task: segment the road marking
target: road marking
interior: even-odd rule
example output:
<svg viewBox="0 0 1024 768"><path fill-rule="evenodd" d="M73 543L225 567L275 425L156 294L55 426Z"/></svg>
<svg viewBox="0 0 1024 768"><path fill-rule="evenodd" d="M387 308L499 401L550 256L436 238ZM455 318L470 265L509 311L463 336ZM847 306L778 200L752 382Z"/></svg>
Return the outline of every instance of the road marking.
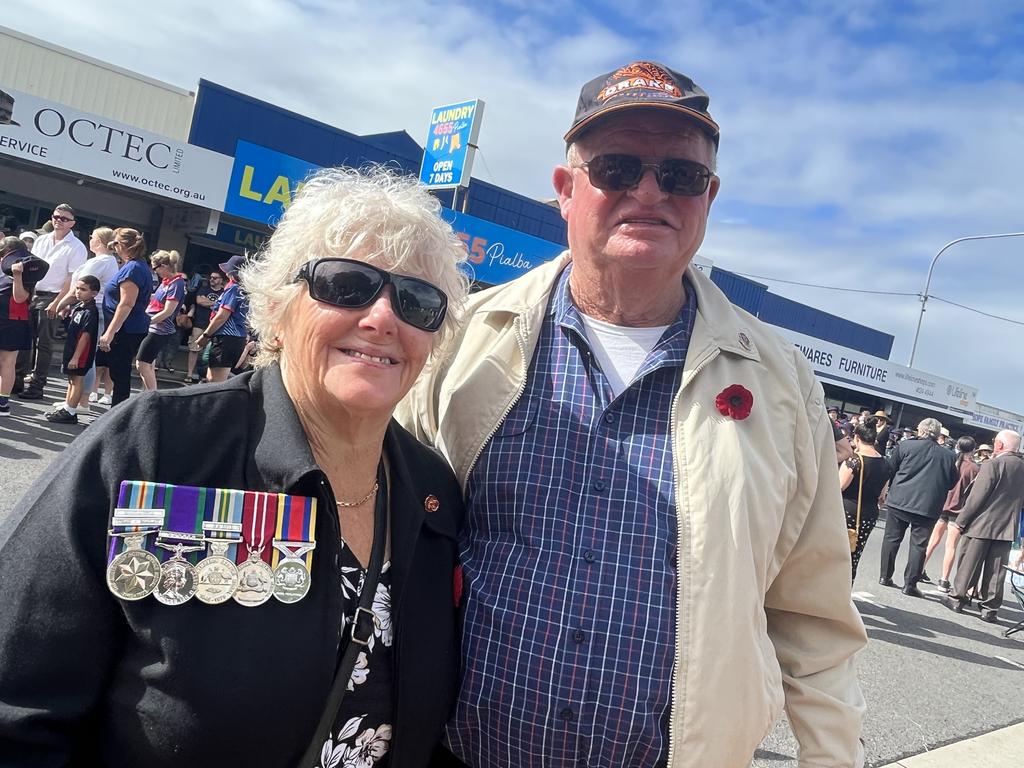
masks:
<svg viewBox="0 0 1024 768"><path fill-rule="evenodd" d="M994 656L994 658L1001 661L1019 668L1024 669L1024 664L1021 664L1000 656Z"/></svg>

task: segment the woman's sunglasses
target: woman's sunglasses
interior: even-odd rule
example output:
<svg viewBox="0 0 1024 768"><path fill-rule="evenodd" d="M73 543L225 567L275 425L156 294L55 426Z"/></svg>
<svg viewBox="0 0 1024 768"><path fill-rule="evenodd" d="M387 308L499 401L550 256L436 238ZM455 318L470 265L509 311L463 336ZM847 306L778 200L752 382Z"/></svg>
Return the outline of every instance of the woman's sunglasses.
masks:
<svg viewBox="0 0 1024 768"><path fill-rule="evenodd" d="M388 284L393 285L395 300L393 304L397 316L412 327L434 333L441 327L446 313L447 295L431 283L413 277L399 276L364 262L340 258L324 258L307 262L296 273L294 280L307 282L310 296L317 301L343 308L356 309L368 306L376 300Z"/></svg>
<svg viewBox="0 0 1024 768"><path fill-rule="evenodd" d="M586 169L592 186L607 191L623 191L632 189L638 186L647 168L653 169L659 187L663 193L680 196L700 196L707 190L712 173L707 166L693 160L669 158L654 162L646 162L640 157L624 154L606 154L597 156L586 162L581 163L580 167Z"/></svg>

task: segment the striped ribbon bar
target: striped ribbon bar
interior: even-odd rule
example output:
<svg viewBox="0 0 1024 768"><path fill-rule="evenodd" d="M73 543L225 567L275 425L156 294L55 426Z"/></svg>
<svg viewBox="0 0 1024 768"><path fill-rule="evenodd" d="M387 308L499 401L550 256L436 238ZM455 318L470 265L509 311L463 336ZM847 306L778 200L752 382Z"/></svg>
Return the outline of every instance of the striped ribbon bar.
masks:
<svg viewBox="0 0 1024 768"><path fill-rule="evenodd" d="M123 481L119 487L117 510L165 510L162 531L203 534L203 522L241 525L243 542L256 549L262 548L261 558L272 567L276 566L281 556L271 545L274 538L295 541L314 541L317 503L315 498L274 493L188 486L142 481ZM247 559L248 547L232 543L225 556L239 565ZM146 542L146 549L163 561L174 555L156 544L157 536L148 536ZM108 563L121 552L123 545L121 538L111 536L108 542ZM214 531L206 533L209 538L238 538L236 533ZM194 563L205 557L206 552L194 552L187 556ZM112 529L119 533L133 531L139 528L121 525ZM312 567L312 552L304 556L308 568Z"/></svg>
<svg viewBox="0 0 1024 768"><path fill-rule="evenodd" d="M279 495L278 502L277 524L275 534L275 540L297 542L304 541L315 542L317 499L310 497ZM275 548L271 565L275 568L285 556ZM312 570L313 550L303 556L307 569Z"/></svg>

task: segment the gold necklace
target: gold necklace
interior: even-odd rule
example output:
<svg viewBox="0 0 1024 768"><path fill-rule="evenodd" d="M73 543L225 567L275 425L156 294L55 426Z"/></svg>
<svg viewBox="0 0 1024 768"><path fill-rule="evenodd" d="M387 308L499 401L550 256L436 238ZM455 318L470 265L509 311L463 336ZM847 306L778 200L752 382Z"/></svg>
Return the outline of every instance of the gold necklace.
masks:
<svg viewBox="0 0 1024 768"><path fill-rule="evenodd" d="M367 502L379 489L379 482L375 480L373 486L367 494L359 500L351 502L343 501L337 501L336 503L339 508L351 508L360 506Z"/></svg>

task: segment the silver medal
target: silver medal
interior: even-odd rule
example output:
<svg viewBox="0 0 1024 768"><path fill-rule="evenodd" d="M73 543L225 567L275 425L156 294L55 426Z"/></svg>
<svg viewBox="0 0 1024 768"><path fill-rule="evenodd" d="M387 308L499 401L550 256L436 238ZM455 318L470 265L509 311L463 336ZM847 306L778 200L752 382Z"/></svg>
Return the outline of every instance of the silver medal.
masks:
<svg viewBox="0 0 1024 768"><path fill-rule="evenodd" d="M114 558L108 566L106 574L108 587L113 594L123 600L131 601L140 600L152 593L157 586L160 574L160 561L142 547L144 539L151 531L125 535L125 550Z"/></svg>
<svg viewBox="0 0 1024 768"><path fill-rule="evenodd" d="M179 543L173 546L174 556L161 565L159 582L153 593L154 597L163 604L173 606L180 605L190 599L195 595L197 587L197 577L196 568L183 557L183 552L196 551L202 547L187 547L183 544ZM158 542L158 545L170 549L170 546Z"/></svg>
<svg viewBox="0 0 1024 768"><path fill-rule="evenodd" d="M246 562L238 566L238 576L239 582L232 597L240 604L247 607L252 607L260 605L269 600L273 593L274 579L274 571L261 558L262 547L258 549L250 549Z"/></svg>
<svg viewBox="0 0 1024 768"><path fill-rule="evenodd" d="M284 603L294 603L302 599L309 591L311 584L310 573L302 556L315 548L315 542L300 541L298 542L275 540L272 545L282 553L284 557L274 571L274 584L273 593L275 598Z"/></svg>
<svg viewBox="0 0 1024 768"><path fill-rule="evenodd" d="M224 555L232 541L224 539L209 540L210 554L196 566L197 584L196 597L203 603L214 605L225 602L231 598L239 583L238 567Z"/></svg>

